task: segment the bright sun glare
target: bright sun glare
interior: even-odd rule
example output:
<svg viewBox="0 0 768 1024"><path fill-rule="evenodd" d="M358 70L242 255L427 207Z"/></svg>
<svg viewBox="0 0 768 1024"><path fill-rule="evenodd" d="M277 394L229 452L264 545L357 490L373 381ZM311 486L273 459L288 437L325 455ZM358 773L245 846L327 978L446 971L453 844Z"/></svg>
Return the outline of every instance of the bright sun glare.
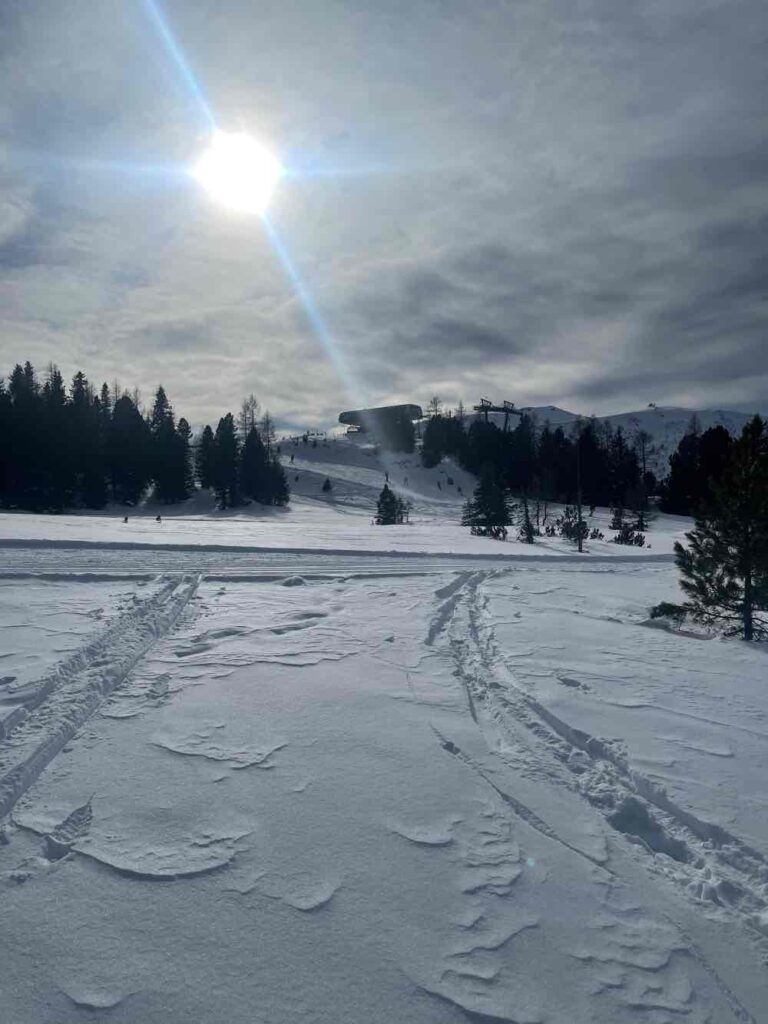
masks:
<svg viewBox="0 0 768 1024"><path fill-rule="evenodd" d="M284 171L278 159L262 145L244 132L232 133L217 131L214 135L210 146L194 168L194 175L216 201L233 210L246 213L264 214L277 184Z"/></svg>

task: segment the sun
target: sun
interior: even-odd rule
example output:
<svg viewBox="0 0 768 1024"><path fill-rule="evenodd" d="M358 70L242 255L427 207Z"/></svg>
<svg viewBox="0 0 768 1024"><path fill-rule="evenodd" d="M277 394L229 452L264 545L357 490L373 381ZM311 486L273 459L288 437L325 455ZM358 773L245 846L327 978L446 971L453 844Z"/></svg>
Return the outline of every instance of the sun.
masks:
<svg viewBox="0 0 768 1024"><path fill-rule="evenodd" d="M263 145L244 132L233 133L216 131L208 148L194 168L194 175L215 201L232 210L244 213L263 215L266 211L276 186L285 171L278 159Z"/></svg>

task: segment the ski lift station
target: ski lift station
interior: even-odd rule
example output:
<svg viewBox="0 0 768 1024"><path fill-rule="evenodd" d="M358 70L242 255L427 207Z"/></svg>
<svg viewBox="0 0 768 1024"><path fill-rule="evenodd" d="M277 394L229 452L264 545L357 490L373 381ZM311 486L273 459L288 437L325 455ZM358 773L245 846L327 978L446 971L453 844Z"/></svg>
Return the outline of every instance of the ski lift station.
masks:
<svg viewBox="0 0 768 1024"><path fill-rule="evenodd" d="M348 433L359 433L387 434L389 428L404 420L416 421L423 419L423 412L420 406L413 404L396 405L362 409L342 412L338 418L339 422L348 427Z"/></svg>

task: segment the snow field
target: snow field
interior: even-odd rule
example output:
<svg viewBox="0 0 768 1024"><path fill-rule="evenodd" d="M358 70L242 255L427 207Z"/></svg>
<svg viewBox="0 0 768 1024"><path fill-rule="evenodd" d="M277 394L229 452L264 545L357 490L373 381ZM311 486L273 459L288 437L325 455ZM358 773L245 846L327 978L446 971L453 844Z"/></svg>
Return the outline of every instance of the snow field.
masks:
<svg viewBox="0 0 768 1024"><path fill-rule="evenodd" d="M758 777L766 766L759 724L767 711L763 652L712 640L694 640L643 626L648 604L675 596L675 571L668 565L531 563L500 571L486 565L390 578L348 577L340 557L336 576L299 576L288 565L282 580L157 582L149 596L84 645L86 674L66 676L31 715L49 705L52 723L66 714L65 687L100 696L78 731L16 802L0 852L0 901L15 942L3 953L8 984L0 1005L15 1024L91 1021L97 1012L116 1022L415 1022L703 1022L759 1021L768 997L762 959L768 837ZM47 584L53 601L72 584Z"/></svg>

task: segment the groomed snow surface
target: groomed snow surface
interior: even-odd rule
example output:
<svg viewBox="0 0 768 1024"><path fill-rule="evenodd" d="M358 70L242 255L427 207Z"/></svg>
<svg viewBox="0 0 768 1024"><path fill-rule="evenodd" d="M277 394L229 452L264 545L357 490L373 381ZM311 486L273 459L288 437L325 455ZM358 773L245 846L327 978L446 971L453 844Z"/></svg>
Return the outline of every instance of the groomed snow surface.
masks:
<svg viewBox="0 0 768 1024"><path fill-rule="evenodd" d="M429 489L439 472L410 469L418 527L373 528L366 501L381 483L352 476L348 500L318 501L306 467L306 495L286 514L215 517L199 509L156 525L152 516L3 516L0 522L0 722L0 822L0 1021L17 1024L111 1021L127 1024L403 1024L762 1022L768 1020L768 794L768 660L760 647L651 627L648 607L680 596L668 549L683 520L654 523L647 548L634 553L606 544L579 559L557 542L526 549L449 533L457 502ZM319 484L335 464L334 492L352 468L324 454Z"/></svg>

